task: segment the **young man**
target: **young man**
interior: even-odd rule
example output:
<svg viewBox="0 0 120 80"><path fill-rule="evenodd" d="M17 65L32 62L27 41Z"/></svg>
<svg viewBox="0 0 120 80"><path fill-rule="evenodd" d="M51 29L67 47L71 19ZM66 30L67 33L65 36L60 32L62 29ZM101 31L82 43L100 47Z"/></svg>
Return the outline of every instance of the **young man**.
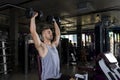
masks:
<svg viewBox="0 0 120 80"><path fill-rule="evenodd" d="M36 28L35 19L38 15L38 13L36 13L31 19L30 25L30 29L31 35L34 41L35 46L38 52L40 57L41 57L42 67L42 77L41 75L42 80L69 80L69 77L64 77L64 79L60 72L60 64L58 52L56 48L58 46L60 37L60 30L55 20L54 21L53 26L54 24L55 33L55 37L53 41L53 35L52 31L49 27L45 26L45 29L44 27L41 33L42 37L42 42L40 39L36 31Z"/></svg>

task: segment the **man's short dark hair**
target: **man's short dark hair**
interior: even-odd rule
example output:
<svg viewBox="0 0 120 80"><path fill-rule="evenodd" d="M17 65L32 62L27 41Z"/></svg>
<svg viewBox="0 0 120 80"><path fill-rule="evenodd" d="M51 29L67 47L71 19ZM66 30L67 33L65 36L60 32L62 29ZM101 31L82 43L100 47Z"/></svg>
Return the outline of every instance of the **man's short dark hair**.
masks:
<svg viewBox="0 0 120 80"><path fill-rule="evenodd" d="M42 32L47 29L50 29L54 32L53 26L49 24L41 24L40 29L40 38L42 42L43 40Z"/></svg>
<svg viewBox="0 0 120 80"><path fill-rule="evenodd" d="M51 29L51 26L48 24L42 24L40 28L40 33L43 33L41 32L47 29Z"/></svg>

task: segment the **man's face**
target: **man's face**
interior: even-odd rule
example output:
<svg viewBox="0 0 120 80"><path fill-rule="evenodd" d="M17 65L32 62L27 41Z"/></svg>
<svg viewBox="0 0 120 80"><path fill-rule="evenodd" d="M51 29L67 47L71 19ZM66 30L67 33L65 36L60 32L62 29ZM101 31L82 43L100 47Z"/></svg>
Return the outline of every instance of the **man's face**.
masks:
<svg viewBox="0 0 120 80"><path fill-rule="evenodd" d="M53 39L53 34L51 30L52 29L48 29L44 30L42 34L43 34L44 39L51 40Z"/></svg>

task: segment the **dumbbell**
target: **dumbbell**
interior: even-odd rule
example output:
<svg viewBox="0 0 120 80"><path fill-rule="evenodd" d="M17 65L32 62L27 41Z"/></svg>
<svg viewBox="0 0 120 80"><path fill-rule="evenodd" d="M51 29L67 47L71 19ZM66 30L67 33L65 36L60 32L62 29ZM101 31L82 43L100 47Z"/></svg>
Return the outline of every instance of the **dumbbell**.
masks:
<svg viewBox="0 0 120 80"><path fill-rule="evenodd" d="M41 11L37 11L33 10L33 8L28 8L28 10L27 8L25 12L26 18L28 18L29 19L33 17L36 11L37 12L38 12L38 16L36 17L38 20L42 20L41 19L43 16L43 12Z"/></svg>
<svg viewBox="0 0 120 80"><path fill-rule="evenodd" d="M51 24L52 23L55 21L58 23L60 23L60 18L59 17L55 17L50 15L48 15L46 19L46 22Z"/></svg>
<svg viewBox="0 0 120 80"><path fill-rule="evenodd" d="M55 17L56 22L59 23L61 22L60 17Z"/></svg>

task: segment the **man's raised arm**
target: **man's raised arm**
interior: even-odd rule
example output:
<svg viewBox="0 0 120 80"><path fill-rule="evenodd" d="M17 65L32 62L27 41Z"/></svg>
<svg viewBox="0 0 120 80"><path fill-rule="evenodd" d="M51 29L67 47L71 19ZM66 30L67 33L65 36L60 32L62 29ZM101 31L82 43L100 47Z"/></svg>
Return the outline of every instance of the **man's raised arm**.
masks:
<svg viewBox="0 0 120 80"><path fill-rule="evenodd" d="M34 42L36 48L38 49L40 47L41 43L41 41L38 34L36 30L36 26L35 19L38 15L38 13L34 13L36 14L31 18L30 23L30 32Z"/></svg>
<svg viewBox="0 0 120 80"><path fill-rule="evenodd" d="M55 46L58 46L60 38L60 30L58 24L57 25L56 21L54 21L54 25L55 33L55 37L53 43Z"/></svg>

